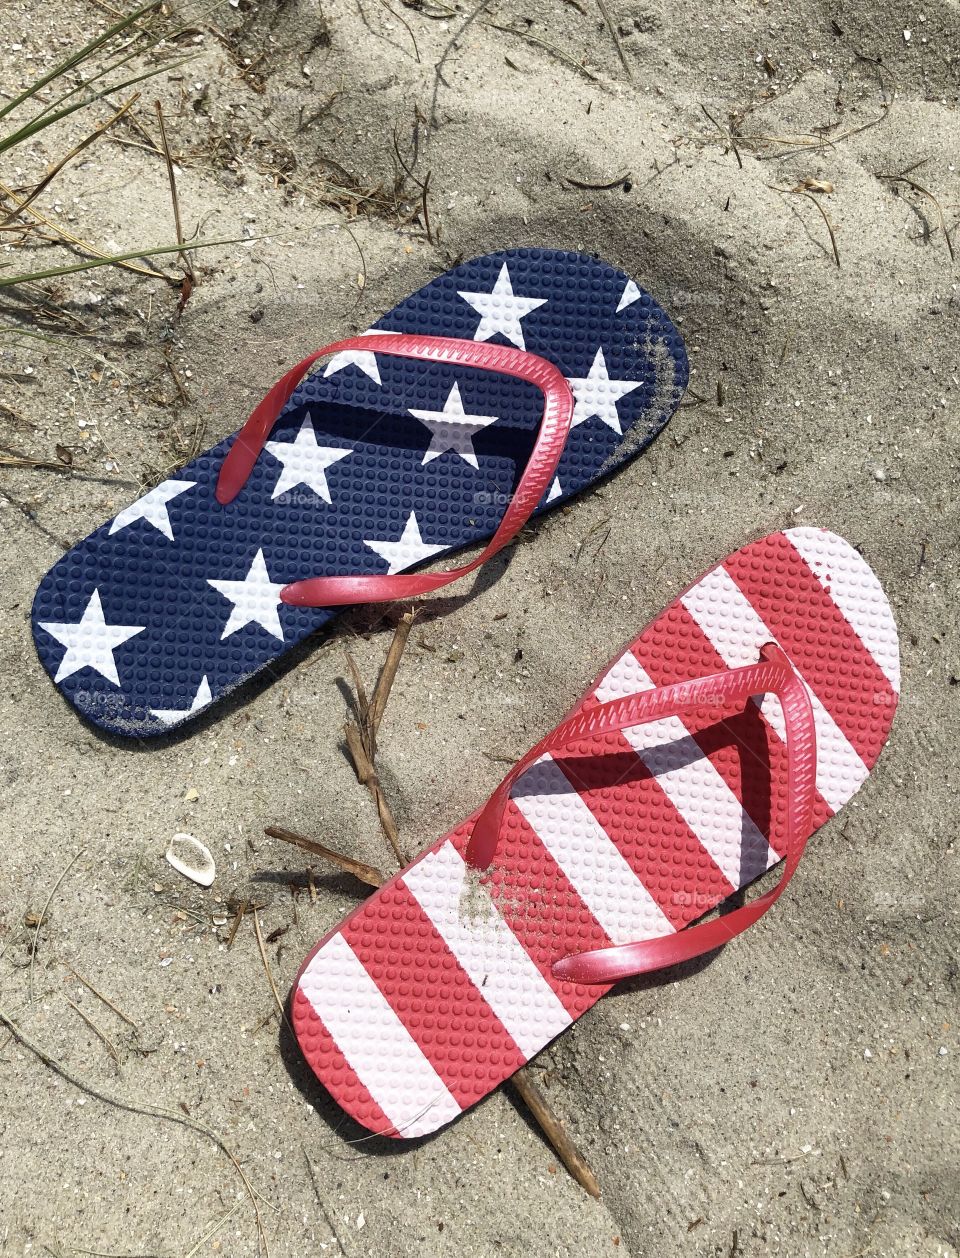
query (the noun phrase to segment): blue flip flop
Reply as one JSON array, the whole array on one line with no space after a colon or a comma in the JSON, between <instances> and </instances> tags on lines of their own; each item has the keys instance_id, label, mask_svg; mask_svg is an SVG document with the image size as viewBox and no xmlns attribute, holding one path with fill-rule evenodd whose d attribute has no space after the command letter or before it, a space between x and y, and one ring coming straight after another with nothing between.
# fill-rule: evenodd
<instances>
[{"instance_id":1,"label":"blue flip flop","mask_svg":"<svg viewBox=\"0 0 960 1258\"><path fill-rule=\"evenodd\" d=\"M440 585L478 563L424 581L398 575L449 552L490 539L481 559L500 549L530 515L560 504L634 457L660 432L681 399L689 374L682 339L661 307L620 270L584 255L544 249L516 249L480 257L438 277L396 306L361 337L338 343L323 369L300 379L319 354L298 365L271 390L239 435L229 437L138 499L63 556L43 578L34 601L31 621L39 657L59 689L82 716L111 733L141 738L164 733L196 716L329 621L343 603L403 596Z\"/></svg>"}]
</instances>

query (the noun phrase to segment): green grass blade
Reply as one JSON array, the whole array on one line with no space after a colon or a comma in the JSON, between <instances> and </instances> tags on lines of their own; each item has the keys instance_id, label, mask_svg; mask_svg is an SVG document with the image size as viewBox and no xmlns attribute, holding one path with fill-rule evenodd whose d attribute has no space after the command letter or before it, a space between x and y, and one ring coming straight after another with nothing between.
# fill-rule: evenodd
<instances>
[{"instance_id":1,"label":"green grass blade","mask_svg":"<svg viewBox=\"0 0 960 1258\"><path fill-rule=\"evenodd\" d=\"M162 32L145 43L140 41L140 37L148 35L146 30L136 32L134 38L115 51L115 59L87 79L75 85L44 107L35 117L40 118L56 109L79 92L89 89L102 78L116 71L134 59L145 55L167 40L175 39L185 28L170 32Z\"/></svg>"},{"instance_id":2,"label":"green grass blade","mask_svg":"<svg viewBox=\"0 0 960 1258\"><path fill-rule=\"evenodd\" d=\"M247 243L246 239L235 238L231 239L208 241L187 241L182 244L142 248L132 251L47 270L0 278L0 289L24 283L34 283L63 276L69 274L136 259L150 258L152 255L174 253L202 248L227 245L237 243Z\"/></svg>"},{"instance_id":3,"label":"green grass blade","mask_svg":"<svg viewBox=\"0 0 960 1258\"><path fill-rule=\"evenodd\" d=\"M88 98L74 103L48 115L41 114L27 122L17 131L0 138L0 153L4 152L58 121L88 106L110 94L183 65L195 58L191 55L164 67L155 67L140 74L117 83L110 84Z\"/></svg>"},{"instance_id":4,"label":"green grass blade","mask_svg":"<svg viewBox=\"0 0 960 1258\"><path fill-rule=\"evenodd\" d=\"M153 0L116 23L30 85L0 109L0 118L4 117L35 94L50 82L66 73L91 55L111 39L135 23L147 12L158 7L160 0Z\"/></svg>"}]
</instances>

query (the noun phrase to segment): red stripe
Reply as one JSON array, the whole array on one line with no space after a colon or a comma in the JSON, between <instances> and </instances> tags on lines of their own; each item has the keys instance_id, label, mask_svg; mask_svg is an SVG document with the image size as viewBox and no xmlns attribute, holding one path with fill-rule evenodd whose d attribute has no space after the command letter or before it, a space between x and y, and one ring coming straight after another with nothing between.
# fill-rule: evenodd
<instances>
[{"instance_id":1,"label":"red stripe","mask_svg":"<svg viewBox=\"0 0 960 1258\"><path fill-rule=\"evenodd\" d=\"M636 752L620 733L593 740L573 750L574 755L556 761L674 928L680 929L729 896L734 889Z\"/></svg>"},{"instance_id":2,"label":"red stripe","mask_svg":"<svg viewBox=\"0 0 960 1258\"><path fill-rule=\"evenodd\" d=\"M783 805L788 757L785 745L753 701L740 714L726 718L716 728L685 719L699 746L703 749L757 827L781 857L785 850L785 814ZM678 601L633 645L633 653L657 687L725 670L727 665L687 609ZM834 814L818 791L814 808L814 826L819 827ZM779 784L771 802L770 783Z\"/></svg>"},{"instance_id":3,"label":"red stripe","mask_svg":"<svg viewBox=\"0 0 960 1258\"><path fill-rule=\"evenodd\" d=\"M401 883L383 888L370 912L354 916L340 930L389 1004L462 1108L471 1106L501 1080L527 1061L468 975L463 970L410 891Z\"/></svg>"},{"instance_id":4,"label":"red stripe","mask_svg":"<svg viewBox=\"0 0 960 1258\"><path fill-rule=\"evenodd\" d=\"M298 987L294 994L292 1004L292 1023L302 1051L310 1067L337 1103L352 1117L369 1131L390 1136L400 1134L363 1084L341 1051L325 1025L316 1013L302 989Z\"/></svg>"},{"instance_id":5,"label":"red stripe","mask_svg":"<svg viewBox=\"0 0 960 1258\"><path fill-rule=\"evenodd\" d=\"M823 586L784 535L776 534L767 539L765 561L761 566L739 551L723 565L783 647L803 677L868 767L872 767L884 742L896 696L888 680Z\"/></svg>"}]
</instances>

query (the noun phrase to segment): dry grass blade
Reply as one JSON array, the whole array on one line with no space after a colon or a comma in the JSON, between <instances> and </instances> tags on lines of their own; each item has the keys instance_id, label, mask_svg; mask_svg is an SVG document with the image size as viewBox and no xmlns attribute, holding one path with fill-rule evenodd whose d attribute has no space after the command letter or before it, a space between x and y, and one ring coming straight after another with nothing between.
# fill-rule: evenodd
<instances>
[{"instance_id":1,"label":"dry grass blade","mask_svg":"<svg viewBox=\"0 0 960 1258\"><path fill-rule=\"evenodd\" d=\"M224 1140L213 1129L184 1113L166 1109L148 1103L138 1104L124 1097L113 1096L72 1072L69 1068L30 1038L1 1006L0 1021L21 1045L66 1081L81 1091L110 1106L131 1113L177 1124L192 1130L212 1141L229 1160L240 1179L253 1207L257 1226L258 1244L269 1258L269 1250L256 1193L238 1160Z\"/></svg>"},{"instance_id":2,"label":"dry grass blade","mask_svg":"<svg viewBox=\"0 0 960 1258\"><path fill-rule=\"evenodd\" d=\"M260 924L257 906L252 906L252 914L257 942L262 962L281 1020L289 1025L283 1003L281 999L267 958L265 945Z\"/></svg>"},{"instance_id":3,"label":"dry grass blade","mask_svg":"<svg viewBox=\"0 0 960 1258\"><path fill-rule=\"evenodd\" d=\"M510 1080L564 1165L576 1181L596 1200L602 1195L599 1182L577 1146L569 1136L538 1085L533 1080L531 1069L528 1065L517 1070Z\"/></svg>"},{"instance_id":4,"label":"dry grass blade","mask_svg":"<svg viewBox=\"0 0 960 1258\"><path fill-rule=\"evenodd\" d=\"M877 178L884 181L904 183L917 193L926 197L931 201L937 212L941 229L944 237L951 261L955 261L954 249L944 213L941 204L935 195L928 189L910 177L907 170L898 174L877 174ZM918 162L917 166L923 164ZM911 166L910 170L916 168Z\"/></svg>"},{"instance_id":5,"label":"dry grass blade","mask_svg":"<svg viewBox=\"0 0 960 1258\"><path fill-rule=\"evenodd\" d=\"M34 973L35 959L40 930L46 920L48 910L55 894L64 881L70 871L86 850L82 849L74 855L55 882L36 921L33 938L31 944L29 970L29 980L30 1000L33 1001L35 997L34 988Z\"/></svg>"},{"instance_id":6,"label":"dry grass blade","mask_svg":"<svg viewBox=\"0 0 960 1258\"><path fill-rule=\"evenodd\" d=\"M595 84L601 84L601 78L569 54L556 46L534 35L529 31L508 25L490 21L482 23L484 26L510 34L549 53L562 63L573 69Z\"/></svg>"},{"instance_id":7,"label":"dry grass blade","mask_svg":"<svg viewBox=\"0 0 960 1258\"><path fill-rule=\"evenodd\" d=\"M26 207L25 201L0 181L0 193L14 201L18 206L69 244L88 253L97 258L110 260L111 256L92 244L74 235L47 218L33 207ZM122 269L151 278L166 279L162 272L137 265L129 261L113 259L114 263Z\"/></svg>"},{"instance_id":8,"label":"dry grass blade","mask_svg":"<svg viewBox=\"0 0 960 1258\"><path fill-rule=\"evenodd\" d=\"M23 456L0 449L0 467L39 469L40 470L51 470L66 473L70 471L69 467L63 463L37 459L27 456Z\"/></svg>"},{"instance_id":9,"label":"dry grass blade","mask_svg":"<svg viewBox=\"0 0 960 1258\"><path fill-rule=\"evenodd\" d=\"M120 1019L136 1032L139 1033L140 1029L137 1023L125 1013L112 1001L106 996L89 981L75 970L71 970L72 975L99 1000L107 1007L111 1009Z\"/></svg>"},{"instance_id":10,"label":"dry grass blade","mask_svg":"<svg viewBox=\"0 0 960 1258\"><path fill-rule=\"evenodd\" d=\"M835 263L839 270L841 264L837 242L833 226L826 212L817 198L810 192L802 188L793 188L789 189L775 188L778 192L805 197L816 207L826 226L828 233Z\"/></svg>"},{"instance_id":11,"label":"dry grass blade","mask_svg":"<svg viewBox=\"0 0 960 1258\"><path fill-rule=\"evenodd\" d=\"M175 228L176 238L181 247L180 258L186 272L191 288L195 283L195 274L183 248L184 240L174 167L167 139L161 102L157 99L155 106L159 126L160 138L166 165L171 197Z\"/></svg>"},{"instance_id":12,"label":"dry grass blade","mask_svg":"<svg viewBox=\"0 0 960 1258\"><path fill-rule=\"evenodd\" d=\"M118 1051L113 1043L102 1029L96 1023L81 1007L68 997L66 997L67 1002L74 1011L79 1015L89 1028L105 1046L119 1071L121 1067Z\"/></svg>"},{"instance_id":13,"label":"dry grass blade","mask_svg":"<svg viewBox=\"0 0 960 1258\"><path fill-rule=\"evenodd\" d=\"M386 881L384 876L378 869L328 848L316 841L281 827L270 826L265 828L264 833L268 836L290 844L317 855L356 877L360 881L373 888L378 888Z\"/></svg>"},{"instance_id":14,"label":"dry grass blade","mask_svg":"<svg viewBox=\"0 0 960 1258\"><path fill-rule=\"evenodd\" d=\"M34 188L26 199L20 200L13 211L7 216L2 225L6 225L19 214L27 210L32 203L49 185L65 167L72 160L97 140L121 118L122 118L139 98L139 93L134 93L112 116L76 145L53 167L47 173Z\"/></svg>"},{"instance_id":15,"label":"dry grass blade","mask_svg":"<svg viewBox=\"0 0 960 1258\"><path fill-rule=\"evenodd\" d=\"M629 79L633 82L633 74L625 53L618 29L610 13L605 0L597 0L598 7L616 48L619 59Z\"/></svg>"}]
</instances>

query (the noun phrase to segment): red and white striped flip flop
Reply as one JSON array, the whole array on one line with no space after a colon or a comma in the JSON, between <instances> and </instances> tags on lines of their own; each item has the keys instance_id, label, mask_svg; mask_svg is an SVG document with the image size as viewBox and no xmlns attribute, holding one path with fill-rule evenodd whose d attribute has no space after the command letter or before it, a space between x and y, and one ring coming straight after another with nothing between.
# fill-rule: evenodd
<instances>
[{"instance_id":1,"label":"red and white striped flip flop","mask_svg":"<svg viewBox=\"0 0 960 1258\"><path fill-rule=\"evenodd\" d=\"M895 621L878 579L854 547L825 530L796 527L741 548L684 592L609 666L567 719L520 761L485 805L373 895L318 944L299 971L292 1000L293 1022L302 1050L318 1078L346 1111L375 1134L420 1137L451 1121L501 1083L595 1003L617 979L674 964L721 946L767 911L792 876L809 835L853 796L872 769L889 734L899 689L899 654ZM783 858L783 874L774 889L723 916L691 924Z\"/></svg>"}]
</instances>

